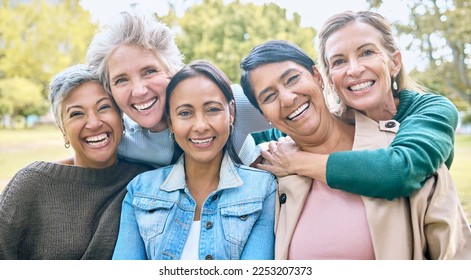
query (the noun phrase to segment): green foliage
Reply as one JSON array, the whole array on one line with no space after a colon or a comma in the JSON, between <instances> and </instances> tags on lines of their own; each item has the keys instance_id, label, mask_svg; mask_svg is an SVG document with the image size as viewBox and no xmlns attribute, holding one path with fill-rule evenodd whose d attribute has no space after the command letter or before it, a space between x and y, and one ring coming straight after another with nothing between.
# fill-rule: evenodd
<instances>
[{"instance_id":1,"label":"green foliage","mask_svg":"<svg viewBox=\"0 0 471 280\"><path fill-rule=\"evenodd\" d=\"M79 5L79 0L70 0L54 1L55 4L49 3L53 1L38 0L25 3L18 1L10 1L9 5L5 3L0 9L0 78L22 77L42 85L45 90L52 76L64 68L73 64L84 62L86 49L96 29L95 25L91 23L90 14ZM43 96L46 97L46 91L43 91Z\"/></svg>"},{"instance_id":2,"label":"green foliage","mask_svg":"<svg viewBox=\"0 0 471 280\"><path fill-rule=\"evenodd\" d=\"M462 124L471 124L471 113L467 113L469 114L464 115L462 119L461 118Z\"/></svg>"},{"instance_id":3,"label":"green foliage","mask_svg":"<svg viewBox=\"0 0 471 280\"><path fill-rule=\"evenodd\" d=\"M469 57L471 46L471 4L469 0L444 0L440 1L432 0L414 0L406 2L411 12L409 21L407 25L396 24L397 30L402 34L413 37L408 49L420 50L421 56L427 63L426 69L420 74L415 73L418 80L428 87L450 98L461 110L466 110L471 103L471 64ZM383 0L367 0L372 7L377 7L382 4Z\"/></svg>"},{"instance_id":4,"label":"green foliage","mask_svg":"<svg viewBox=\"0 0 471 280\"><path fill-rule=\"evenodd\" d=\"M177 30L177 42L187 62L197 59L206 59L211 61L223 70L234 83L238 83L240 78L239 63L256 45L271 39L280 39L292 41L309 53L313 57L317 57L314 48L314 39L317 33L313 28L300 26L300 16L296 12L289 20L286 10L281 8L274 4L256 5L252 3L243 4L236 0L224 5L224 0L205 0L201 3L189 7L181 18L177 18L173 12L166 16L159 18Z\"/></svg>"},{"instance_id":5,"label":"green foliage","mask_svg":"<svg viewBox=\"0 0 471 280\"><path fill-rule=\"evenodd\" d=\"M42 85L36 83L30 80L23 78L9 78L0 80L0 114L8 114L12 116L23 116L25 117L32 114L41 115L47 112L49 107L48 104L42 95Z\"/></svg>"}]
</instances>

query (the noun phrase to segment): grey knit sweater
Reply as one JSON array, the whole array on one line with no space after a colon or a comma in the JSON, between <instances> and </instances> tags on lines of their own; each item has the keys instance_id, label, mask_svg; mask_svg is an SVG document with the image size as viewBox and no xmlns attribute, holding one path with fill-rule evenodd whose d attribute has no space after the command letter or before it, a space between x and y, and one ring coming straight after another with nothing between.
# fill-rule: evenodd
<instances>
[{"instance_id":1,"label":"grey knit sweater","mask_svg":"<svg viewBox=\"0 0 471 280\"><path fill-rule=\"evenodd\" d=\"M111 259L118 232L122 201L126 192L127 183L138 174L151 169L147 166L129 163L120 159L116 164L104 169L92 169L46 162L35 162L19 171L9 183L0 196L0 259Z\"/></svg>"}]
</instances>

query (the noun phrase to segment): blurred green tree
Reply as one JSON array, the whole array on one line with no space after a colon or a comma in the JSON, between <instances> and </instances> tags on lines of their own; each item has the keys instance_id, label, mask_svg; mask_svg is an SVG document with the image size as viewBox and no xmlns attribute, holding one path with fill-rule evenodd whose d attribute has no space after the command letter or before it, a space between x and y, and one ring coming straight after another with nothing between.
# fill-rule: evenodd
<instances>
[{"instance_id":1,"label":"blurred green tree","mask_svg":"<svg viewBox=\"0 0 471 280\"><path fill-rule=\"evenodd\" d=\"M223 70L234 83L239 83L240 75L239 63L256 45L271 39L277 39L288 40L297 44L315 59L316 53L314 46L314 39L317 31L311 27L301 27L300 23L301 19L299 14L288 15L286 10L274 4L257 5L252 3L244 4L239 1L226 2L222 0L205 0L198 4L194 4L187 9L182 17L176 16L175 10L171 8L169 14L158 18L175 29L177 34L177 43L185 57L185 61L189 62L195 59L207 59Z\"/></svg>"},{"instance_id":2,"label":"blurred green tree","mask_svg":"<svg viewBox=\"0 0 471 280\"><path fill-rule=\"evenodd\" d=\"M28 79L15 77L15 78L0 79L0 115L9 115L13 121L16 117L21 116L25 118L30 115L36 115L40 116L44 114L48 111L49 105L42 95L43 89L41 85ZM10 126L14 126L13 122Z\"/></svg>"},{"instance_id":3,"label":"blurred green tree","mask_svg":"<svg viewBox=\"0 0 471 280\"><path fill-rule=\"evenodd\" d=\"M460 110L465 110L471 103L471 2L467 0L412 0L406 2L410 9L409 22L405 24L396 23L395 25L399 33L411 38L408 49L419 51L420 55L419 59L423 60L426 64L425 68L412 73L415 78L431 89L450 98ZM384 1L380 0L368 0L371 7L380 7Z\"/></svg>"},{"instance_id":4,"label":"blurred green tree","mask_svg":"<svg viewBox=\"0 0 471 280\"><path fill-rule=\"evenodd\" d=\"M96 30L97 26L91 22L90 14L79 5L80 0L61 0L57 1L35 0L27 2L23 1L11 1L3 0L3 4L0 8L0 78L6 78L21 77L43 86L43 98L47 96L47 86L52 76L61 70L73 64L84 62L87 47Z\"/></svg>"}]
</instances>

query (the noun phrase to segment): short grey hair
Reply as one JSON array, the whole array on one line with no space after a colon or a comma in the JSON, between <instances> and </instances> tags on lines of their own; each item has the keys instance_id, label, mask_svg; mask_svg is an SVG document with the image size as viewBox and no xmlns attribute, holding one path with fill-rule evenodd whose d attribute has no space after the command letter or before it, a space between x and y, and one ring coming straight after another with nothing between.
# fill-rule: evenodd
<instances>
[{"instance_id":1,"label":"short grey hair","mask_svg":"<svg viewBox=\"0 0 471 280\"><path fill-rule=\"evenodd\" d=\"M64 133L64 127L62 118L61 114L63 101L76 89L83 84L91 82L101 85L101 83L99 79L93 71L87 66L82 64L78 64L65 69L54 76L50 83L49 90L49 102L50 100L52 111L57 125Z\"/></svg>"},{"instance_id":2,"label":"short grey hair","mask_svg":"<svg viewBox=\"0 0 471 280\"><path fill-rule=\"evenodd\" d=\"M172 76L184 66L183 57L175 42L172 30L166 25L155 18L150 18L143 13L126 11L120 13L115 17L97 33L89 45L86 56L87 62L95 71L103 84L106 91L111 95L111 90L109 77L108 60L110 56L116 48L122 45L136 46L153 52L163 65L171 76Z\"/></svg>"}]
</instances>

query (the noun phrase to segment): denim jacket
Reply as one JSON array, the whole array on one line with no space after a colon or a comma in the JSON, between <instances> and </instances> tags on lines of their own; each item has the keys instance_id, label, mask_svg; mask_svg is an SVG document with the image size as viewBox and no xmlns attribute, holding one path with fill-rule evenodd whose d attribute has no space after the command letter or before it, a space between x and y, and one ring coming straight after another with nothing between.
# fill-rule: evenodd
<instances>
[{"instance_id":1,"label":"denim jacket","mask_svg":"<svg viewBox=\"0 0 471 280\"><path fill-rule=\"evenodd\" d=\"M235 259L274 259L274 214L276 191L276 178L267 172L245 166L235 164L226 153L223 158L218 188L207 197L202 207L199 246L199 258L220 260ZM184 162L183 155L176 164L140 174L128 184L128 192L123 202L119 234L113 257L113 259L180 259L182 251L194 218L196 204L185 182Z\"/></svg>"}]
</instances>

